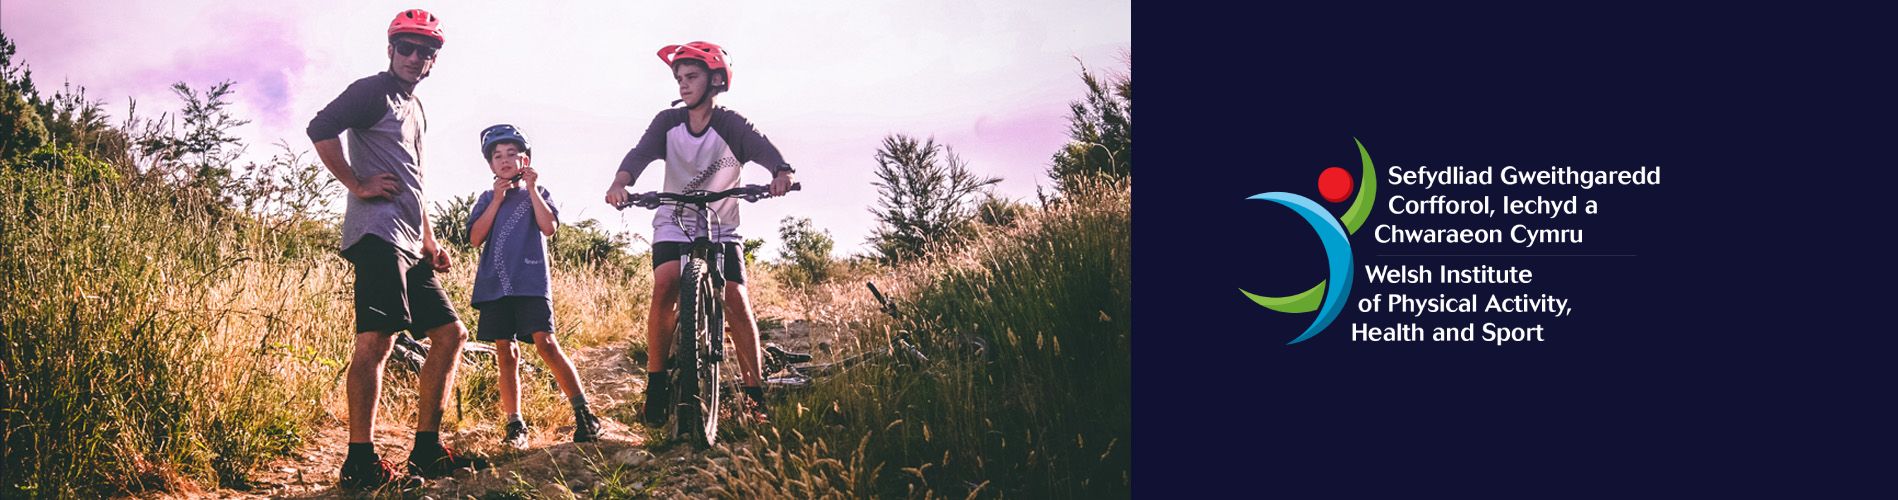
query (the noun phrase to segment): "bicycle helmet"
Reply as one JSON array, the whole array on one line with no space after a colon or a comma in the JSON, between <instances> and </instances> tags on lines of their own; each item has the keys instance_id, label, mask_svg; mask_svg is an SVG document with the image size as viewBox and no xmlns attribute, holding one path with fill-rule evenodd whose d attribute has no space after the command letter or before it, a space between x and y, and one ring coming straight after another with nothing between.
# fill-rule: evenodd
<instances>
[{"instance_id":1,"label":"bicycle helmet","mask_svg":"<svg viewBox=\"0 0 1898 500\"><path fill-rule=\"evenodd\" d=\"M399 13L390 24L387 33L392 42L398 34L407 34L418 35L435 41L438 48L445 42L437 17L422 9L411 9Z\"/></svg>"},{"instance_id":2,"label":"bicycle helmet","mask_svg":"<svg viewBox=\"0 0 1898 500\"><path fill-rule=\"evenodd\" d=\"M728 59L729 55L721 46L712 43L700 41L695 41L681 45L669 45L661 49L658 53L659 58L666 63L669 68L674 68L677 61L690 59L702 61L707 67L708 71L722 73L726 84L716 87L721 91L729 91L733 76Z\"/></svg>"},{"instance_id":3,"label":"bicycle helmet","mask_svg":"<svg viewBox=\"0 0 1898 500\"><path fill-rule=\"evenodd\" d=\"M526 137L514 126L510 124L497 124L484 129L481 133L481 146L484 159L492 158L492 150L496 144L506 141L512 141L519 144L523 153L531 154L531 147Z\"/></svg>"}]
</instances>

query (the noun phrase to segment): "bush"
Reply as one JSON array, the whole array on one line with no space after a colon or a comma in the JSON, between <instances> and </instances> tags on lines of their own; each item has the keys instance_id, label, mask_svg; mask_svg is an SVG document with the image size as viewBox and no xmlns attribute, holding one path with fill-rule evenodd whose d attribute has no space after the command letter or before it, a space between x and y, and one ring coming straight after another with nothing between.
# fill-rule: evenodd
<instances>
[{"instance_id":1,"label":"bush","mask_svg":"<svg viewBox=\"0 0 1898 500\"><path fill-rule=\"evenodd\" d=\"M253 466L298 444L321 405L331 377L347 358L348 305L332 300L344 287L336 257L285 261L277 234L261 225L228 224L218 208L164 184L88 182L61 171L48 174L0 170L0 188L16 196L0 197L0 291L11 299L0 302L0 366L5 412L0 414L6 461L0 469L0 496L99 496L201 483L239 485Z\"/></svg>"},{"instance_id":2,"label":"bush","mask_svg":"<svg viewBox=\"0 0 1898 500\"><path fill-rule=\"evenodd\" d=\"M1091 177L1104 176L1115 179L1130 178L1133 170L1131 88L1131 63L1128 59L1129 72L1099 76L1082 66L1081 76L1088 93L1083 100L1070 103L1070 143L1054 155L1049 173L1063 194L1074 192Z\"/></svg>"},{"instance_id":3,"label":"bush","mask_svg":"<svg viewBox=\"0 0 1898 500\"><path fill-rule=\"evenodd\" d=\"M1032 206L995 196L989 192L977 206L976 211L977 220L985 226L1002 228L1013 227L1018 221L1034 210Z\"/></svg>"},{"instance_id":4,"label":"bush","mask_svg":"<svg viewBox=\"0 0 1898 500\"><path fill-rule=\"evenodd\" d=\"M592 264L626 270L639 270L642 265L635 263L635 257L629 250L635 237L627 234L609 231L593 218L575 223L563 223L559 225L554 238L548 245L556 266Z\"/></svg>"},{"instance_id":5,"label":"bush","mask_svg":"<svg viewBox=\"0 0 1898 500\"><path fill-rule=\"evenodd\" d=\"M930 368L921 372L872 363L838 376L773 408L773 421L780 432L737 453L730 465L704 468L718 481L718 494L732 496L1123 498L1131 496L1131 359L1130 186L1125 180L1076 184L1070 202L1027 215L1012 230L993 232L955 252L886 271L877 281L897 301L905 319L897 322L869 311L867 294L859 283L825 289L860 307L842 325L857 331L857 346L842 346L823 360L888 345L889 330L914 330L923 346L933 346ZM994 360L987 363L949 351L961 334L987 339Z\"/></svg>"},{"instance_id":6,"label":"bush","mask_svg":"<svg viewBox=\"0 0 1898 500\"><path fill-rule=\"evenodd\" d=\"M873 211L881 224L873 232L871 240L887 262L900 262L921 257L934 247L954 244L971 235L971 207L974 197L984 189L1002 181L997 177L980 177L969 170L967 164L950 149L930 139L924 141L899 134L886 137L876 156L879 200Z\"/></svg>"},{"instance_id":7,"label":"bush","mask_svg":"<svg viewBox=\"0 0 1898 500\"><path fill-rule=\"evenodd\" d=\"M810 219L787 216L780 221L779 233L783 247L780 254L781 272L779 276L791 287L805 287L826 282L832 277L834 264L829 256L835 245L829 232L816 229Z\"/></svg>"}]
</instances>

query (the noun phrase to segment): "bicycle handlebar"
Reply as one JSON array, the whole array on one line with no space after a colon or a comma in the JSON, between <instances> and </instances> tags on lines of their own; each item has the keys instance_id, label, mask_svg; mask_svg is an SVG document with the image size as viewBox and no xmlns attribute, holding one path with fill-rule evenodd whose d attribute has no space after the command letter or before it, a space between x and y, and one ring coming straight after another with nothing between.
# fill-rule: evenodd
<instances>
[{"instance_id":1,"label":"bicycle handlebar","mask_svg":"<svg viewBox=\"0 0 1898 500\"><path fill-rule=\"evenodd\" d=\"M770 187L762 185L747 185L727 190L715 192L697 191L685 193L651 192L630 195L626 203L615 207L622 210L629 206L638 206L642 208L652 209L666 203L693 204L706 204L732 197L736 197L751 202L770 197ZM801 191L801 183L793 183L787 191Z\"/></svg>"},{"instance_id":2,"label":"bicycle handlebar","mask_svg":"<svg viewBox=\"0 0 1898 500\"><path fill-rule=\"evenodd\" d=\"M896 311L895 306L883 295L873 282L866 282L867 286L875 298L879 303L881 308L885 313L895 317L901 317Z\"/></svg>"}]
</instances>

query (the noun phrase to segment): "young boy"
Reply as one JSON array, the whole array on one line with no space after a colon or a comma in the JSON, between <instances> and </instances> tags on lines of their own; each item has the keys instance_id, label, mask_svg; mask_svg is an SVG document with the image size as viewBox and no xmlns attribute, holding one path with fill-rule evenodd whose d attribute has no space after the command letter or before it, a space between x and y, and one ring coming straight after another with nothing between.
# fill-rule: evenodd
<instances>
[{"instance_id":1,"label":"young boy","mask_svg":"<svg viewBox=\"0 0 1898 500\"><path fill-rule=\"evenodd\" d=\"M696 190L718 191L738 187L741 164L755 162L772 171L771 196L782 196L792 184L794 171L774 146L741 115L714 105L715 96L730 89L733 75L725 50L707 41L662 47L658 57L669 66L678 85L680 100L687 107L661 111L622 162L606 195L607 203L622 207L629 195L625 190L653 160L665 159L664 191L678 193ZM668 382L664 365L675 333L681 252L697 234L688 234L700 214L667 205L657 209L654 219L653 263L655 280L647 329L648 346L645 421L652 426L667 419ZM738 200L729 199L709 204L718 222L710 239L723 247L727 317L741 368L743 388L751 404L745 406L753 418L763 423L769 418L764 412L759 340L746 289L740 246Z\"/></svg>"},{"instance_id":2,"label":"young boy","mask_svg":"<svg viewBox=\"0 0 1898 500\"><path fill-rule=\"evenodd\" d=\"M532 166L528 139L513 125L501 124L489 127L481 133L481 149L495 178L492 191L482 193L470 212L469 231L471 244L482 248L473 294L473 305L480 313L476 339L495 342L501 406L508 419L502 444L519 449L526 449L528 429L519 412L519 359L515 342L532 344L572 405L575 423L573 442L596 441L600 431L599 420L590 412L574 368L555 340L549 286L549 265L545 238L556 233L558 213L549 202L551 193L537 184L538 174Z\"/></svg>"}]
</instances>

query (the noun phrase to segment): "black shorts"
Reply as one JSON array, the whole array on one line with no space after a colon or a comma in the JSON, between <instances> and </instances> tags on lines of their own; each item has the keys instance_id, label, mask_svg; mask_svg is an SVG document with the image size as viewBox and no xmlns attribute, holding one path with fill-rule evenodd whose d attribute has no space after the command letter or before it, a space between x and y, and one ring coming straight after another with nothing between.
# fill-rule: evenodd
<instances>
[{"instance_id":1,"label":"black shorts","mask_svg":"<svg viewBox=\"0 0 1898 500\"><path fill-rule=\"evenodd\" d=\"M725 258L724 275L727 281L745 285L744 272L744 262L739 243L723 243L723 253ZM683 255L690 247L690 243L676 242L659 242L653 244L652 259L652 264L655 269L662 264L676 260L680 260Z\"/></svg>"},{"instance_id":2,"label":"black shorts","mask_svg":"<svg viewBox=\"0 0 1898 500\"><path fill-rule=\"evenodd\" d=\"M419 337L425 337L427 330L457 321L458 317L436 277L433 268L416 257L399 250L387 241L375 236L365 236L341 254L354 265L355 281L353 286L357 333L373 332L391 334L407 329Z\"/></svg>"},{"instance_id":3,"label":"black shorts","mask_svg":"<svg viewBox=\"0 0 1898 500\"><path fill-rule=\"evenodd\" d=\"M543 297L510 296L474 305L480 313L477 328L476 339L483 341L513 340L530 344L534 343L533 334L537 332L554 333L553 315L550 300Z\"/></svg>"}]
</instances>

